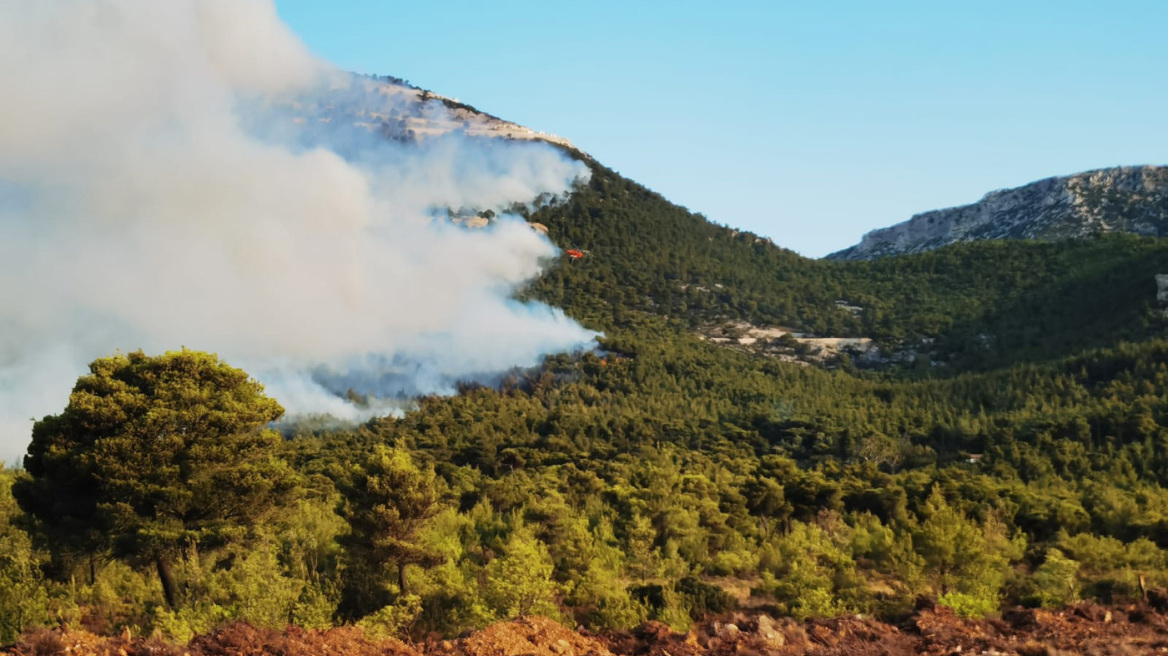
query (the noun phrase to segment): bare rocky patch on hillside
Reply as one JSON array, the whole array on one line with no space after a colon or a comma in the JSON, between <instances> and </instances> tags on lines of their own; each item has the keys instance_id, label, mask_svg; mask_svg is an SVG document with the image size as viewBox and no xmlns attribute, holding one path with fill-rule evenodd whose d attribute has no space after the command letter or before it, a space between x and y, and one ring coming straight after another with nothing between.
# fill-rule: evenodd
<instances>
[{"instance_id":1,"label":"bare rocky patch on hillside","mask_svg":"<svg viewBox=\"0 0 1168 656\"><path fill-rule=\"evenodd\" d=\"M860 356L874 349L874 340L864 337L822 337L799 332L783 327L762 327L743 321L730 321L717 324L709 324L700 328L698 332L700 338L711 343L722 345L759 355L774 357L781 360L805 364L821 364L835 360L843 353Z\"/></svg>"}]
</instances>

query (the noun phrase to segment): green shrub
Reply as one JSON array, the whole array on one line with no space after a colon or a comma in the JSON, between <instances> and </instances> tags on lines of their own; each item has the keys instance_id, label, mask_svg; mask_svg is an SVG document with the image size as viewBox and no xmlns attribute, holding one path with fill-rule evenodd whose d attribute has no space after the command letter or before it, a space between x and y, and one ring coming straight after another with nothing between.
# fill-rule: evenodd
<instances>
[{"instance_id":1,"label":"green shrub","mask_svg":"<svg viewBox=\"0 0 1168 656\"><path fill-rule=\"evenodd\" d=\"M368 638L375 640L391 637L403 637L418 618L422 611L422 605L421 598L416 595L406 595L398 598L394 604L385 607L361 619L358 624Z\"/></svg>"},{"instance_id":2,"label":"green shrub","mask_svg":"<svg viewBox=\"0 0 1168 656\"><path fill-rule=\"evenodd\" d=\"M735 607L734 600L722 588L702 581L693 575L682 578L676 585L674 589L683 599L690 612L692 618L696 620L708 615L725 613Z\"/></svg>"},{"instance_id":3,"label":"green shrub","mask_svg":"<svg viewBox=\"0 0 1168 656\"><path fill-rule=\"evenodd\" d=\"M1035 590L1035 597L1039 604L1045 607L1057 607L1066 605L1077 599L1079 586L1078 579L1079 563L1066 557L1058 548L1049 548L1046 553L1046 558L1033 574L1032 579Z\"/></svg>"},{"instance_id":4,"label":"green shrub","mask_svg":"<svg viewBox=\"0 0 1168 656\"><path fill-rule=\"evenodd\" d=\"M942 605L952 609L959 617L968 618L981 618L992 612L998 610L998 600L993 598L956 592L950 592L939 597L938 602Z\"/></svg>"}]
</instances>

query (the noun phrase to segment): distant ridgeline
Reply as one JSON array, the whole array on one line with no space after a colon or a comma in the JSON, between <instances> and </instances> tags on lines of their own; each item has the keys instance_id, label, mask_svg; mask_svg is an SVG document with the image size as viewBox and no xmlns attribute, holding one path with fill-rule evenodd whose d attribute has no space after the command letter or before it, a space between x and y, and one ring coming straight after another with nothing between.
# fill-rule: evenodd
<instances>
[{"instance_id":1,"label":"distant ridgeline","mask_svg":"<svg viewBox=\"0 0 1168 656\"><path fill-rule=\"evenodd\" d=\"M1143 166L1112 168L1041 180L1018 188L991 192L978 202L970 205L921 213L902 223L867 233L859 244L828 256L833 259L869 259L883 256L921 252L964 241L995 239L1026 239L1059 240L1116 232L1155 236L1168 235L1168 167Z\"/></svg>"}]
</instances>

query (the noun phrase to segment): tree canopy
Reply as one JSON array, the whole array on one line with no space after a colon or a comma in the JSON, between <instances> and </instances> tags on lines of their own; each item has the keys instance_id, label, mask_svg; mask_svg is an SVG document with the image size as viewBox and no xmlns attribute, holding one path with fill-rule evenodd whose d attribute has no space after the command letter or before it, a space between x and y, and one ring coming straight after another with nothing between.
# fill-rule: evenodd
<instances>
[{"instance_id":1,"label":"tree canopy","mask_svg":"<svg viewBox=\"0 0 1168 656\"><path fill-rule=\"evenodd\" d=\"M44 524L54 538L75 548L138 558L156 565L169 603L173 604L175 592L169 571L169 559L185 545L219 544L241 537L294 489L295 475L276 453L282 438L268 426L284 413L278 402L264 395L262 386L243 372L206 353L184 350L151 357L139 352L98 359L78 381L63 412L35 422L25 466L30 476L17 482L14 492L22 507Z\"/></svg>"}]
</instances>

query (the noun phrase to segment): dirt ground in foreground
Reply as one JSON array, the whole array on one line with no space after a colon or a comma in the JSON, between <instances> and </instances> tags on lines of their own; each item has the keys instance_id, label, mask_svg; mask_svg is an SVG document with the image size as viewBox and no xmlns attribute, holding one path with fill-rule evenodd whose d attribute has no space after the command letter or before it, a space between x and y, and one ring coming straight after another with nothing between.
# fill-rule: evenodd
<instances>
[{"instance_id":1,"label":"dirt ground in foreground","mask_svg":"<svg viewBox=\"0 0 1168 656\"><path fill-rule=\"evenodd\" d=\"M368 640L357 628L345 627L316 632L292 627L280 632L237 623L195 638L184 646L149 638L123 636L101 637L81 631L47 630L30 633L16 644L0 647L0 654L19 656L554 656L900 656L904 655L1125 656L1168 654L1168 609L1141 605L1108 607L1086 603L1058 611L1018 609L1005 612L1000 619L968 621L956 617L948 609L926 605L901 624L890 624L860 617L797 621L750 614L735 614L700 623L687 634L676 633L660 623L650 622L634 630L611 633L576 632L544 617L528 617L493 625L462 638L411 645L395 640Z\"/></svg>"}]
</instances>

